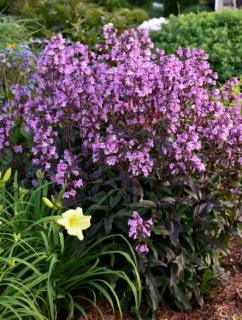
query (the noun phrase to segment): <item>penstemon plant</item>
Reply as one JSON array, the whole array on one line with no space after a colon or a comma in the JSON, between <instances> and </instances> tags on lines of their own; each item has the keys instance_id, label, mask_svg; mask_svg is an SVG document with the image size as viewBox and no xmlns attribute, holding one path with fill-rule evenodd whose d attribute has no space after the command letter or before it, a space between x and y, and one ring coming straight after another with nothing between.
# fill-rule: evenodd
<instances>
[{"instance_id":1,"label":"penstemon plant","mask_svg":"<svg viewBox=\"0 0 242 320\"><path fill-rule=\"evenodd\" d=\"M211 70L207 61L208 56L200 49L178 49L177 55L165 55L161 49L152 52L153 44L144 30L128 30L118 37L112 25L105 25L104 30L104 44L97 46L96 53L84 44L67 42L61 35L54 36L48 43L37 59L37 68L28 84L14 86L13 91L14 97L9 108L5 110L3 121L3 139L0 149L1 153L8 144L8 138L16 120L20 118L25 131L32 134L33 142L31 158L34 165L42 170L60 186L68 185L65 197L73 197L86 181L82 174L82 164L90 153L93 162L119 168L133 176L147 176L152 173L161 180L170 179L177 175L186 176L206 176L213 171L219 172L226 184L226 176L232 174L236 180L241 162L241 124L240 103L228 108L223 102L224 96L228 98L228 91L232 93L231 85L227 84L224 90L216 86L216 73Z\"/></svg>"}]
</instances>

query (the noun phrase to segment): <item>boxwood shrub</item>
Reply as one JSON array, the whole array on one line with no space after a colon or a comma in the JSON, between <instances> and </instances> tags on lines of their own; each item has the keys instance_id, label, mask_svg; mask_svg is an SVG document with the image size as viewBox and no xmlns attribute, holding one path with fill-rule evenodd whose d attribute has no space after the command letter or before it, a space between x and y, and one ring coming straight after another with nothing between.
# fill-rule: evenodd
<instances>
[{"instance_id":1,"label":"boxwood shrub","mask_svg":"<svg viewBox=\"0 0 242 320\"><path fill-rule=\"evenodd\" d=\"M178 47L182 47L203 48L209 55L209 60L212 68L219 73L220 79L223 81L233 76L242 76L242 10L225 10L220 12L204 12L197 14L193 13L177 16L170 16L169 23L162 25L161 29L152 33L152 38L156 45L166 51L166 53L175 53Z\"/></svg>"}]
</instances>

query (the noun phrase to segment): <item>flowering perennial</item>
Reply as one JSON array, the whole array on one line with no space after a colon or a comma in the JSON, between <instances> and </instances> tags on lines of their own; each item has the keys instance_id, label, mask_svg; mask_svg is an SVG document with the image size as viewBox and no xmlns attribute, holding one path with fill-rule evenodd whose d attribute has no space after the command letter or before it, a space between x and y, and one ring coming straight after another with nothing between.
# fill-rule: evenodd
<instances>
[{"instance_id":1,"label":"flowering perennial","mask_svg":"<svg viewBox=\"0 0 242 320\"><path fill-rule=\"evenodd\" d=\"M224 91L216 87L216 74L211 70L207 61L208 56L201 49L179 49L177 55L165 55L161 49L153 50L153 44L144 30L127 30L119 37L111 24L104 26L104 43L97 46L95 53L86 45L68 42L60 35L53 36L39 56L37 68L28 84L15 86L13 90L14 98L8 111L1 115L1 129L0 152L9 144L8 138L14 119L20 115L26 131L33 133L32 162L61 186L69 184L65 197L72 197L83 184L80 174L82 161L87 154L91 154L93 162L105 163L110 166L121 166L135 176L153 173L160 179L166 175L190 175L197 174L204 175L210 171L220 172L222 177L231 173L235 178L238 174L241 163L241 140L242 124L240 111L239 98L233 107L229 106L232 93L230 83Z\"/></svg>"}]
</instances>

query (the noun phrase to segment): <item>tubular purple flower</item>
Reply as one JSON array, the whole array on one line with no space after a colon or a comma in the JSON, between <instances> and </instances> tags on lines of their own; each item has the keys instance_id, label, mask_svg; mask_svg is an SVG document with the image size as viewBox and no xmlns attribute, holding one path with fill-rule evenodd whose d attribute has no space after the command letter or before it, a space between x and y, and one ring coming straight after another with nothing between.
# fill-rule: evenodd
<instances>
[{"instance_id":1,"label":"tubular purple flower","mask_svg":"<svg viewBox=\"0 0 242 320\"><path fill-rule=\"evenodd\" d=\"M146 238L150 237L151 227L153 226L153 222L152 219L146 220L148 221L143 220L139 213L136 211L134 211L132 215L132 218L128 220L128 224L130 227L129 233L129 237L133 238L134 239L139 239Z\"/></svg>"},{"instance_id":2,"label":"tubular purple flower","mask_svg":"<svg viewBox=\"0 0 242 320\"><path fill-rule=\"evenodd\" d=\"M139 243L135 248L136 251L140 253L145 254L149 253L149 249L146 243Z\"/></svg>"}]
</instances>

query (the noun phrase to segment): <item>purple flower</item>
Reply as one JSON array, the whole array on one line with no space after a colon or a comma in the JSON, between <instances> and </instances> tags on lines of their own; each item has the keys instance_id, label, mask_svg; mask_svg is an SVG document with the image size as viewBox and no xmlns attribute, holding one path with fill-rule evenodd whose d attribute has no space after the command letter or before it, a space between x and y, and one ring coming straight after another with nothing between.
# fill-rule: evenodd
<instances>
[{"instance_id":1,"label":"purple flower","mask_svg":"<svg viewBox=\"0 0 242 320\"><path fill-rule=\"evenodd\" d=\"M130 227L129 233L129 237L133 238L134 239L145 238L150 237L150 233L153 223L152 219L147 220L143 220L139 213L136 211L134 211L132 215L132 218L128 220L128 224Z\"/></svg>"},{"instance_id":2,"label":"purple flower","mask_svg":"<svg viewBox=\"0 0 242 320\"><path fill-rule=\"evenodd\" d=\"M130 226L129 235L130 238L137 239L140 241L135 250L141 253L148 253L149 251L146 243L142 242L145 238L149 238L151 234L151 227L153 226L153 222L152 219L147 220L143 220L139 213L137 211L133 211L132 218L128 220L128 225Z\"/></svg>"},{"instance_id":3,"label":"purple flower","mask_svg":"<svg viewBox=\"0 0 242 320\"><path fill-rule=\"evenodd\" d=\"M241 192L241 190L237 187L233 187L235 188L231 188L230 190L232 194L240 194Z\"/></svg>"},{"instance_id":4,"label":"purple flower","mask_svg":"<svg viewBox=\"0 0 242 320\"><path fill-rule=\"evenodd\" d=\"M22 153L23 149L21 145L15 145L13 148L14 152L18 153Z\"/></svg>"},{"instance_id":5,"label":"purple flower","mask_svg":"<svg viewBox=\"0 0 242 320\"><path fill-rule=\"evenodd\" d=\"M144 254L147 254L149 251L148 247L146 243L139 243L135 248L136 251Z\"/></svg>"}]
</instances>

